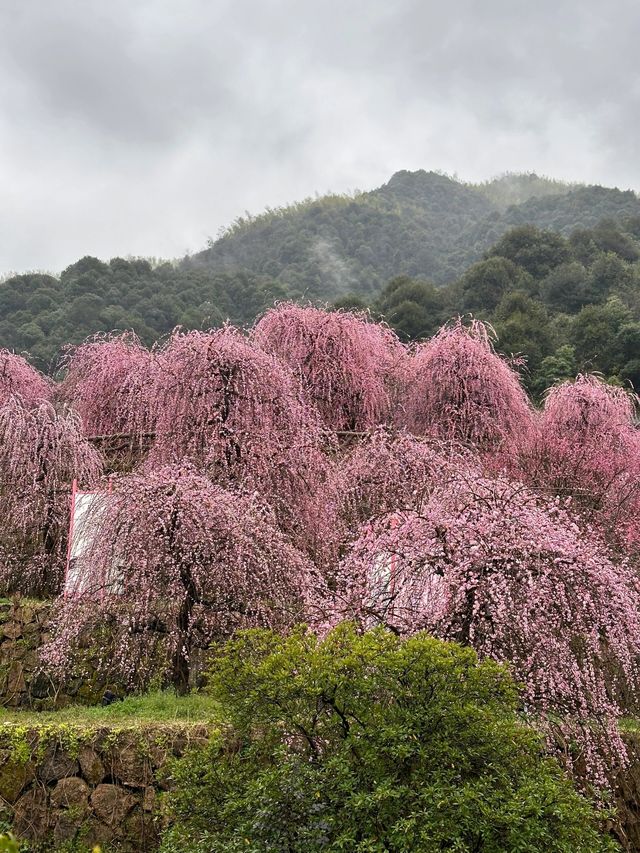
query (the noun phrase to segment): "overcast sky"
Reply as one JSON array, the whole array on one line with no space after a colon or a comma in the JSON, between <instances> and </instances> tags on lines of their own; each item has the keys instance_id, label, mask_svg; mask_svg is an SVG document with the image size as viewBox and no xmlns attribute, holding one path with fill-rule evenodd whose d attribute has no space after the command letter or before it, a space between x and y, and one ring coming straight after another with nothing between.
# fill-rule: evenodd
<instances>
[{"instance_id":1,"label":"overcast sky","mask_svg":"<svg viewBox=\"0 0 640 853\"><path fill-rule=\"evenodd\" d=\"M135 255L175 257L198 249L236 216L320 193L374 188L399 169L439 169L476 181L508 170L533 171L567 179L640 189L640 4L633 0L321 0L0 0L0 273L38 269L58 271L87 253L103 257Z\"/></svg>"}]
</instances>

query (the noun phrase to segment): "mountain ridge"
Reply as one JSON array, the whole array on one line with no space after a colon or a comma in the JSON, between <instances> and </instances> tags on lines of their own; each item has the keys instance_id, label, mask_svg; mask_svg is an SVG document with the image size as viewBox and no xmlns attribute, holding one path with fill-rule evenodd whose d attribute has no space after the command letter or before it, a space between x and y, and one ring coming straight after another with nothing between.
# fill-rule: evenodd
<instances>
[{"instance_id":1,"label":"mountain ridge","mask_svg":"<svg viewBox=\"0 0 640 853\"><path fill-rule=\"evenodd\" d=\"M242 271L268 276L282 282L300 298L310 291L315 298L336 299L349 291L366 297L379 290L391 276L401 274L426 278L443 285L457 278L510 228L525 223L567 234L576 228L594 227L600 220L640 216L640 201L633 191L597 186L566 184L534 175L507 175L484 184L468 184L437 172L400 170L379 188L351 196L325 196L240 220L201 252L192 256L184 263L223 271ZM515 181L526 198L517 204L499 205L495 188L504 187ZM330 275L331 265L342 270L342 276Z\"/></svg>"}]
</instances>

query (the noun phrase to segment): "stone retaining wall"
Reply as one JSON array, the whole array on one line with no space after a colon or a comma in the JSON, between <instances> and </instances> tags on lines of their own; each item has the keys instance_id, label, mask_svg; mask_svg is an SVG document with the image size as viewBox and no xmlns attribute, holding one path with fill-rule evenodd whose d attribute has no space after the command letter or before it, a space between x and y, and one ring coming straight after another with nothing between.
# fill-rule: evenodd
<instances>
[{"instance_id":1,"label":"stone retaining wall","mask_svg":"<svg viewBox=\"0 0 640 853\"><path fill-rule=\"evenodd\" d=\"M49 617L50 604L43 602L30 602L17 600L0 604L0 705L7 707L29 707L35 709L50 708L67 702L58 685L54 684L44 673L38 659L38 647L47 639L46 624Z\"/></svg>"},{"instance_id":2,"label":"stone retaining wall","mask_svg":"<svg viewBox=\"0 0 640 853\"><path fill-rule=\"evenodd\" d=\"M180 757L189 746L204 746L207 741L207 727L202 725L185 726L156 724L132 728L101 727L92 730L68 725L24 727L5 723L0 728L0 819L11 826L18 837L28 842L32 851L52 851L65 843L74 842L79 850L90 850L97 844L132 853L145 853L156 849L164 820L161 794L169 788L167 761L172 757Z\"/></svg>"},{"instance_id":3,"label":"stone retaining wall","mask_svg":"<svg viewBox=\"0 0 640 853\"><path fill-rule=\"evenodd\" d=\"M163 806L163 793L171 788L167 761L183 754L189 748L205 747L209 729L204 725L153 724L124 727L104 726L92 728L61 724L28 727L6 723L0 726L0 817L34 853L50 853L70 842L76 843L75 850L88 852L97 844L126 853L150 853L157 848L161 831L168 824L168 815ZM609 828L626 852L640 853L640 736L627 736L633 758L631 765L620 779L616 801L618 816Z\"/></svg>"}]
</instances>

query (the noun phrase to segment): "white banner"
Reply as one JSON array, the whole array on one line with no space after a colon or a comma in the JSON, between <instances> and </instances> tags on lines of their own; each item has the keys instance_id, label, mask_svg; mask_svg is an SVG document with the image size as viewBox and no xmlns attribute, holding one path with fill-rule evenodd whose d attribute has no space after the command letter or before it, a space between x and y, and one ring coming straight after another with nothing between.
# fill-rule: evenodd
<instances>
[{"instance_id":1,"label":"white banner","mask_svg":"<svg viewBox=\"0 0 640 853\"><path fill-rule=\"evenodd\" d=\"M80 595L90 591L90 586L97 584L98 578L90 576L88 569L89 565L85 558L94 544L96 535L100 525L100 517L106 510L110 496L107 492L79 492L74 489L72 496L67 567L64 586L64 595Z\"/></svg>"}]
</instances>

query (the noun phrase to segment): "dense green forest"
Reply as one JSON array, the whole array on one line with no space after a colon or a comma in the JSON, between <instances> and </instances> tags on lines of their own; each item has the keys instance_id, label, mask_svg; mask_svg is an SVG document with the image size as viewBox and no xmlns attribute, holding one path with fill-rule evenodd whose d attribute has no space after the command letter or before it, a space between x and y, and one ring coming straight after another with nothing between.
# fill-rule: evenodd
<instances>
[{"instance_id":1,"label":"dense green forest","mask_svg":"<svg viewBox=\"0 0 640 853\"><path fill-rule=\"evenodd\" d=\"M327 196L238 220L204 251L175 262L153 263L143 259L102 261L86 256L57 276L35 273L9 277L0 284L0 346L28 353L39 368L53 372L62 348L98 331L133 328L148 345L178 325L188 328L216 326L227 320L241 325L249 323L276 300L324 301L342 306L367 307L387 320L406 341L427 336L454 314L470 312L495 326L501 352L524 357L523 375L528 388L537 396L552 382L586 370L601 372L612 381L640 385L640 201L634 192L566 184L532 175L510 175L474 186L440 174L403 171L377 190L346 196Z\"/></svg>"},{"instance_id":2,"label":"dense green forest","mask_svg":"<svg viewBox=\"0 0 640 853\"><path fill-rule=\"evenodd\" d=\"M497 333L497 348L504 354L521 358L523 379L530 391L537 397L554 382L575 376L578 372L599 372L612 382L640 387L640 219L636 217L618 223L605 219L593 229L575 229L569 237L527 224L510 230L456 281L439 288L429 281L403 276L393 278L373 303L373 311L387 320L405 341L430 336L443 323L456 313L470 313L491 323ZM341 299L339 305L359 305L359 297Z\"/></svg>"},{"instance_id":3,"label":"dense green forest","mask_svg":"<svg viewBox=\"0 0 640 853\"><path fill-rule=\"evenodd\" d=\"M40 370L53 371L62 348L69 343L76 343L93 333L118 329L133 329L146 344L151 344L179 324L189 329L221 325L227 319L240 324L247 323L276 300L288 297L286 289L273 280L243 272L221 273L167 262L155 265L144 259L124 260L116 257L107 264L93 257L85 257L65 269L59 277L41 274L28 274L9 278L0 285L0 346L27 353Z\"/></svg>"}]
</instances>

